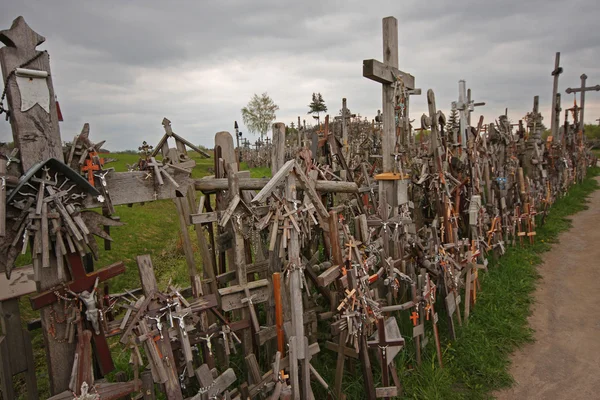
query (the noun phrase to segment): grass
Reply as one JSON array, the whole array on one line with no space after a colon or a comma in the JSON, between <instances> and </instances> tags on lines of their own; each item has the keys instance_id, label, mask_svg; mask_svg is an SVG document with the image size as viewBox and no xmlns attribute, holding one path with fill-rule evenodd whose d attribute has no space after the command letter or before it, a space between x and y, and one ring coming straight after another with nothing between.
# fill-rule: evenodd
<instances>
[{"instance_id":1,"label":"grass","mask_svg":"<svg viewBox=\"0 0 600 400\"><path fill-rule=\"evenodd\" d=\"M477 399L489 397L490 391L509 386L512 382L508 369L510 352L534 338L527 322L537 277L536 266L540 261L541 253L548 250L559 234L570 226L567 216L585 208L585 197L598 187L593 177L600 173L600 168L592 168L583 183L570 189L569 193L554 204L544 226L537 230L536 244L522 248L509 248L505 256L498 260L491 260L489 272L481 275L482 289L468 325L457 329L458 339L455 343L442 335L445 369L437 368L432 337L424 355L424 363L417 369L408 368L414 363L413 348L409 342L397 358L397 365L404 388L404 397L416 399ZM112 293L141 286L134 257L141 254L151 254L159 286L164 289L169 280L186 287L189 283L186 264L180 241L180 230L175 207L172 201L158 201L143 205L117 206L116 213L126 225L112 228L111 235L114 239L111 251L104 251L100 242L100 258L97 268L122 260L126 266L126 273L109 281ZM40 397L49 397L48 376L41 330L32 331L32 337ZM362 379L358 362L348 363L344 383L348 399L362 399ZM312 362L327 381L333 384L335 371L335 354L323 348ZM132 375L128 363L129 353L121 350L121 346L112 340L113 356L117 369ZM117 161L108 165L118 171L127 171L127 164L134 164L139 156L130 154L112 154ZM210 175L214 160L191 156L198 162L191 176L198 177ZM24 298L20 301L23 321L38 318L38 313L31 310L28 299ZM270 168L251 169L251 177L270 177ZM402 314L399 325L402 332L410 331L408 317ZM22 392L23 380L17 377L15 384L17 392ZM444 317L440 314L441 331L444 335ZM197 266L201 266L200 254L196 251ZM379 372L375 371L375 382L379 382ZM372 364L377 365L376 359L372 356ZM241 169L247 169L242 162Z\"/></svg>"}]
</instances>

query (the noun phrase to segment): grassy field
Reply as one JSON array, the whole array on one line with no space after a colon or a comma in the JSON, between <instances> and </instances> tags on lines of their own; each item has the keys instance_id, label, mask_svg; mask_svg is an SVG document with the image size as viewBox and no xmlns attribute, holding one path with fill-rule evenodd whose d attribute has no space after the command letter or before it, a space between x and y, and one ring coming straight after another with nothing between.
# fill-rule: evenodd
<instances>
[{"instance_id":1,"label":"grassy field","mask_svg":"<svg viewBox=\"0 0 600 400\"><path fill-rule=\"evenodd\" d=\"M529 312L541 254L549 249L559 232L569 228L567 216L585 208L585 196L597 188L596 181L592 179L600 170L595 167L583 183L572 188L566 196L558 200L552 208L544 227L537 229L536 245L508 249L507 254L499 260L491 260L489 272L481 275L482 289L468 325L458 329L458 339L455 343L442 336L445 367L441 370L436 363L432 337L420 368L413 368L413 347L409 339L405 350L397 358L397 365L404 387L404 397L416 399L456 399L487 398L490 391L510 385L512 380L508 373L508 356L515 348L533 339L526 320ZM151 254L154 264L159 286L164 289L169 281L185 286L189 285L186 263L180 241L180 231L175 207L172 201L159 201L142 205L116 207L117 214L126 225L110 230L114 241L111 251L104 251L102 244L98 268L122 260L126 266L126 273L110 281L111 292L140 287L135 258L141 254ZM32 332L41 398L48 395L48 382L42 336L40 330ZM362 385L359 365L355 362L346 373L344 380L349 399L362 399ZM335 354L323 349L314 362L329 383L334 383ZM106 166L119 171L127 171L127 164L134 164L139 157L134 154L111 154L117 161ZM112 346L117 370L129 370L128 355L114 340ZM209 175L214 159L203 159L194 155L197 165L192 175L198 177ZM37 314L31 310L26 299L21 300L24 320L37 318ZM251 177L270 176L270 169L251 169ZM411 325L406 315L401 315L401 328ZM201 265L200 254L196 251L197 265ZM447 331L441 323L441 335ZM17 387L22 385L22 381L16 381ZM444 316L440 315L440 322L444 321Z\"/></svg>"}]
</instances>

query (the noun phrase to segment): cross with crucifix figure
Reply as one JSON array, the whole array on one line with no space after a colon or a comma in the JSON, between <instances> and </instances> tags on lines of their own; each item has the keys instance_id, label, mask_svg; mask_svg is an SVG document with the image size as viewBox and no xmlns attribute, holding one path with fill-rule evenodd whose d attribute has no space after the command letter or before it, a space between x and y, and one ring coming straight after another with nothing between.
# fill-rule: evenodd
<instances>
[{"instance_id":1,"label":"cross with crucifix figure","mask_svg":"<svg viewBox=\"0 0 600 400\"><path fill-rule=\"evenodd\" d=\"M123 263L119 262L93 272L89 274L86 273L80 255L71 253L68 257L72 273L73 280L63 285L66 291L60 286L51 289L33 296L30 299L33 310L37 310L55 303L60 300L64 300L67 291L75 294L81 298L86 307L87 320L90 322L94 329L93 339L100 368L100 372L104 375L112 371L114 366L102 327L98 319L102 317L98 314L99 310L94 309L95 301L88 302L87 298L95 295L94 290L98 282L103 282L109 279L125 272L125 267Z\"/></svg>"},{"instance_id":2,"label":"cross with crucifix figure","mask_svg":"<svg viewBox=\"0 0 600 400\"><path fill-rule=\"evenodd\" d=\"M369 341L368 347L378 349L382 372L382 381L383 387L376 389L376 397L387 399L398 396L399 382L394 386L389 386L389 374L391 371L397 380L395 365L394 367L393 360L404 345L405 340L401 335L395 317L389 317L386 321L381 315L377 320L377 340Z\"/></svg>"},{"instance_id":3,"label":"cross with crucifix figure","mask_svg":"<svg viewBox=\"0 0 600 400\"><path fill-rule=\"evenodd\" d=\"M414 77L398 69L398 23L395 17L385 17L383 21L383 63L372 59L363 61L363 77L373 80L382 84L383 111L382 154L383 173L393 172L394 164L394 158L391 153L395 153L397 140L395 114L395 85L399 81L406 90L411 90L415 89ZM387 193L389 203L392 207L392 216L395 216L396 200L394 193L395 181L380 181L380 200L384 188Z\"/></svg>"}]
</instances>

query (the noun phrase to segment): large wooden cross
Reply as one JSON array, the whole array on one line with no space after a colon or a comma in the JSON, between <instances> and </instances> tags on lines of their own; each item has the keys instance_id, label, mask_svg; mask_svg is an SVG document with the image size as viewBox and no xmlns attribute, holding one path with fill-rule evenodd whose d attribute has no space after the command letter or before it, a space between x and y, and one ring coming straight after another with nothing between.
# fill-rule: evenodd
<instances>
[{"instance_id":1,"label":"large wooden cross","mask_svg":"<svg viewBox=\"0 0 600 400\"><path fill-rule=\"evenodd\" d=\"M395 104L393 84L400 79L407 90L411 90L415 89L414 77L413 76L398 69L398 23L396 18L392 17L387 17L383 19L383 63L373 59L363 60L363 77L373 80L382 84L383 135L382 137L383 159L383 168L384 172L391 172L394 159L392 155L394 151L396 142L396 129L394 104Z\"/></svg>"},{"instance_id":2,"label":"large wooden cross","mask_svg":"<svg viewBox=\"0 0 600 400\"><path fill-rule=\"evenodd\" d=\"M91 293L97 281L102 282L125 272L125 267L122 261L88 274L85 271L81 258L78 254L71 253L68 257L71 268L73 280L65 284L65 288L77 294L87 291ZM115 368L111 357L110 350L103 331L102 324L99 324L99 335L95 332L92 337L94 344L102 375L109 373ZM33 311L56 303L59 299L57 295L60 292L55 288L42 292L30 298Z\"/></svg>"},{"instance_id":3,"label":"large wooden cross","mask_svg":"<svg viewBox=\"0 0 600 400\"><path fill-rule=\"evenodd\" d=\"M581 88L567 88L566 91L567 94L580 92L580 116L579 120L580 126L580 131L584 134L584 128L585 124L584 120L585 98L585 91L600 91L600 85L593 86L587 87L586 86L587 75L583 73L580 77L581 81Z\"/></svg>"},{"instance_id":4,"label":"large wooden cross","mask_svg":"<svg viewBox=\"0 0 600 400\"><path fill-rule=\"evenodd\" d=\"M35 48L46 40L30 28L21 16L13 21L11 28L0 32L0 41L7 46L0 49L0 63L6 88L6 96L15 146L19 149L20 165L23 173L39 162L52 158L63 160L62 145L58 124L58 120L48 54ZM71 364L75 351L74 344L55 342L45 334L51 393L58 393L67 390L71 373ZM59 277L55 256L51 253L49 262L50 268L43 268L41 279L37 283L37 289L41 292L59 284L63 280ZM24 68L44 77L31 77L31 84L36 86L33 94L25 89L21 92L16 76L17 68ZM44 332L49 330L52 306L41 311L41 319ZM22 105L32 101L36 101L31 108L22 107Z\"/></svg>"},{"instance_id":5,"label":"large wooden cross","mask_svg":"<svg viewBox=\"0 0 600 400\"><path fill-rule=\"evenodd\" d=\"M383 387L376 389L376 397L388 399L398 395L398 386L389 386L389 372L395 373L395 367L393 360L403 346L405 341L401 336L395 317L390 317L386 322L382 316L377 319L378 336L377 340L367 342L368 347L378 349L378 353L380 360L382 372L382 381Z\"/></svg>"}]
</instances>

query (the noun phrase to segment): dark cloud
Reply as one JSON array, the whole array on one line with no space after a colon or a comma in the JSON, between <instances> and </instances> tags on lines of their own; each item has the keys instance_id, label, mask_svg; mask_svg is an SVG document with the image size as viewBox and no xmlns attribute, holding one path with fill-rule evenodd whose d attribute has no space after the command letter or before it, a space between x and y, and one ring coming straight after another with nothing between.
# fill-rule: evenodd
<instances>
[{"instance_id":1,"label":"dark cloud","mask_svg":"<svg viewBox=\"0 0 600 400\"><path fill-rule=\"evenodd\" d=\"M48 39L41 47L49 50L55 86L65 118L61 128L64 139L69 139L89 121L94 139L107 139L107 149L136 148L142 140L157 142L162 134L161 119L166 116L172 121L174 131L197 143L211 146L215 131L232 130L234 120L241 122L240 110L254 93L268 92L280 107L277 119L290 124L298 115L312 123L306 112L311 93L321 91L333 115L341 108L341 98L346 96L350 109L370 118L381 108L381 86L362 77L362 59L382 59L381 18L390 14L399 19L399 63L402 70L412 73L423 92L430 88L435 90L438 107L446 112L457 97L458 79L466 79L476 101L486 101L486 106L476 110L489 123L508 107L510 119L518 120L532 107L534 95L540 95L540 106L548 126L554 53L561 50L564 70L560 84L564 104L572 104L573 98L563 93L568 86L580 86L579 77L585 71L590 85L600 84L600 35L597 28L600 7L596 0L578 0L567 3L551 0L475 0L435 1L411 0L399 2L329 1L293 2L277 1L163 2L143 0L90 2L60 0L48 2L26 0L3 5L0 28L8 28L14 18L22 14L30 26ZM600 117L600 94L589 93L585 104L588 123ZM412 97L411 116L417 120L426 109L426 96ZM10 139L8 124L0 120L0 141Z\"/></svg>"}]
</instances>

